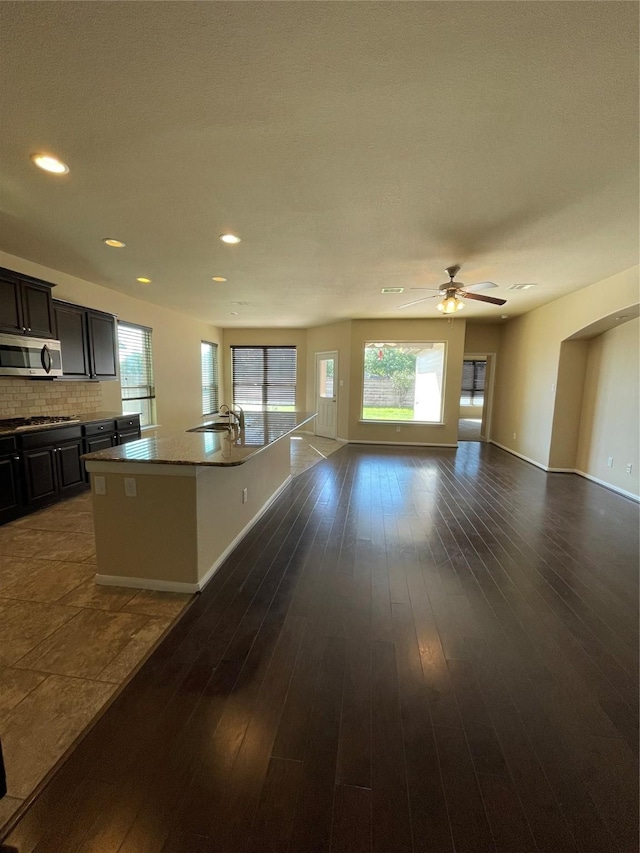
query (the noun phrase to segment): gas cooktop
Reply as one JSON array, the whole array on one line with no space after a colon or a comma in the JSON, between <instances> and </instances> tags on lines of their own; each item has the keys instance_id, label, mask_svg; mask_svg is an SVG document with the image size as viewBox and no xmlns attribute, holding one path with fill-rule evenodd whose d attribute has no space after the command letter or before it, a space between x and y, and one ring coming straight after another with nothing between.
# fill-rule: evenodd
<instances>
[{"instance_id":1,"label":"gas cooktop","mask_svg":"<svg viewBox=\"0 0 640 853\"><path fill-rule=\"evenodd\" d=\"M33 416L29 417L17 417L0 419L0 431L21 431L28 430L50 425L78 423L80 418L74 416Z\"/></svg>"}]
</instances>

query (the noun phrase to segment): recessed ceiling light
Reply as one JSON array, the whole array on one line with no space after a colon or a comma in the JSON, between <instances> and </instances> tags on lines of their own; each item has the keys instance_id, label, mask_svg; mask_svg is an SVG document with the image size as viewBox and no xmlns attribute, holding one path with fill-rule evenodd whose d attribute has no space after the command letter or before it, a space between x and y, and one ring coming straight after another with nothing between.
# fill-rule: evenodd
<instances>
[{"instance_id":1,"label":"recessed ceiling light","mask_svg":"<svg viewBox=\"0 0 640 853\"><path fill-rule=\"evenodd\" d=\"M41 169L54 174L67 174L69 170L68 166L52 155L40 154L33 154L31 157L32 162Z\"/></svg>"},{"instance_id":2,"label":"recessed ceiling light","mask_svg":"<svg viewBox=\"0 0 640 853\"><path fill-rule=\"evenodd\" d=\"M220 240L228 244L236 244L241 242L241 238L231 233L224 233L219 236Z\"/></svg>"},{"instance_id":3,"label":"recessed ceiling light","mask_svg":"<svg viewBox=\"0 0 640 853\"><path fill-rule=\"evenodd\" d=\"M144 277L138 277L136 280L141 283L146 284L147 284L151 283L151 279Z\"/></svg>"},{"instance_id":4,"label":"recessed ceiling light","mask_svg":"<svg viewBox=\"0 0 640 853\"><path fill-rule=\"evenodd\" d=\"M246 301L232 301L231 304L235 306L248 306L250 303Z\"/></svg>"},{"instance_id":5,"label":"recessed ceiling light","mask_svg":"<svg viewBox=\"0 0 640 853\"><path fill-rule=\"evenodd\" d=\"M509 315L501 315L501 319L508 319L509 317Z\"/></svg>"},{"instance_id":6,"label":"recessed ceiling light","mask_svg":"<svg viewBox=\"0 0 640 853\"><path fill-rule=\"evenodd\" d=\"M404 288L402 287L384 287L381 289L381 293L385 294L389 294L391 293L395 294L404 292Z\"/></svg>"},{"instance_id":7,"label":"recessed ceiling light","mask_svg":"<svg viewBox=\"0 0 640 853\"><path fill-rule=\"evenodd\" d=\"M118 240L114 238L103 238L103 242L107 245L111 247L118 248L122 248L126 246L125 242Z\"/></svg>"},{"instance_id":8,"label":"recessed ceiling light","mask_svg":"<svg viewBox=\"0 0 640 853\"><path fill-rule=\"evenodd\" d=\"M228 313L232 316L237 316L238 314L238 312L230 312Z\"/></svg>"},{"instance_id":9,"label":"recessed ceiling light","mask_svg":"<svg viewBox=\"0 0 640 853\"><path fill-rule=\"evenodd\" d=\"M216 282L226 282L227 280L227 278L220 276L216 276L212 277L212 280Z\"/></svg>"},{"instance_id":10,"label":"recessed ceiling light","mask_svg":"<svg viewBox=\"0 0 640 853\"><path fill-rule=\"evenodd\" d=\"M534 283L523 283L521 284L513 284L506 289L510 290L527 290L538 286Z\"/></svg>"}]
</instances>

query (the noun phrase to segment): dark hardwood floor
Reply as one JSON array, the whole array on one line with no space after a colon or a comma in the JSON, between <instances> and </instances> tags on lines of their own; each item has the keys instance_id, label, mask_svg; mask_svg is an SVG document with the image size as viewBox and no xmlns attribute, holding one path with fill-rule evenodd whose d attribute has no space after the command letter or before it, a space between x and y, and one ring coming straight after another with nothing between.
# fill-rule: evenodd
<instances>
[{"instance_id":1,"label":"dark hardwood floor","mask_svg":"<svg viewBox=\"0 0 640 853\"><path fill-rule=\"evenodd\" d=\"M349 445L295 480L224 565L156 651L58 771L4 841L21 853L218 853L285 851L292 853L427 853L530 853L637 853L638 505L574 475L548 475L492 446L465 442L457 451Z\"/></svg>"}]
</instances>

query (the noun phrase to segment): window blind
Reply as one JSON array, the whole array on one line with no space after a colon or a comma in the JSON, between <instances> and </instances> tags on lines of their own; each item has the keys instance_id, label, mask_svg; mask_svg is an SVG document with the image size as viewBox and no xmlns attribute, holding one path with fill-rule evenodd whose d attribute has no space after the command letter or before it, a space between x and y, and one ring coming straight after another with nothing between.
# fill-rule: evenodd
<instances>
[{"instance_id":1,"label":"window blind","mask_svg":"<svg viewBox=\"0 0 640 853\"><path fill-rule=\"evenodd\" d=\"M295 410L296 396L296 346L279 347L259 346L245 347L233 346L232 354L233 403L249 411L291 411Z\"/></svg>"},{"instance_id":2,"label":"window blind","mask_svg":"<svg viewBox=\"0 0 640 853\"><path fill-rule=\"evenodd\" d=\"M217 412L219 407L218 374L218 345L213 343L202 341L201 346L202 390L202 411L203 415L208 415Z\"/></svg>"},{"instance_id":3,"label":"window blind","mask_svg":"<svg viewBox=\"0 0 640 853\"><path fill-rule=\"evenodd\" d=\"M140 413L142 425L146 425L153 422L153 408L155 397L152 356L152 330L146 327L120 322L118 322L118 339L121 393L124 414Z\"/></svg>"},{"instance_id":4,"label":"window blind","mask_svg":"<svg viewBox=\"0 0 640 853\"><path fill-rule=\"evenodd\" d=\"M462 387L462 392L461 401L463 405L476 403L481 405L483 401L485 385L486 364L486 360L463 360Z\"/></svg>"}]
</instances>

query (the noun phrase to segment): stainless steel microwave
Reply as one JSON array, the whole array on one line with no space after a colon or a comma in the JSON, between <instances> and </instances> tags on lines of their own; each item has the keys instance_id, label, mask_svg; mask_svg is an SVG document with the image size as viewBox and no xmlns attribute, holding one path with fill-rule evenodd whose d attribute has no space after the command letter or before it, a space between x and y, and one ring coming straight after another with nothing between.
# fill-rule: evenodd
<instances>
[{"instance_id":1,"label":"stainless steel microwave","mask_svg":"<svg viewBox=\"0 0 640 853\"><path fill-rule=\"evenodd\" d=\"M35 377L53 377L62 375L61 343L57 340L31 338L18 335L0 335L0 375Z\"/></svg>"}]
</instances>

